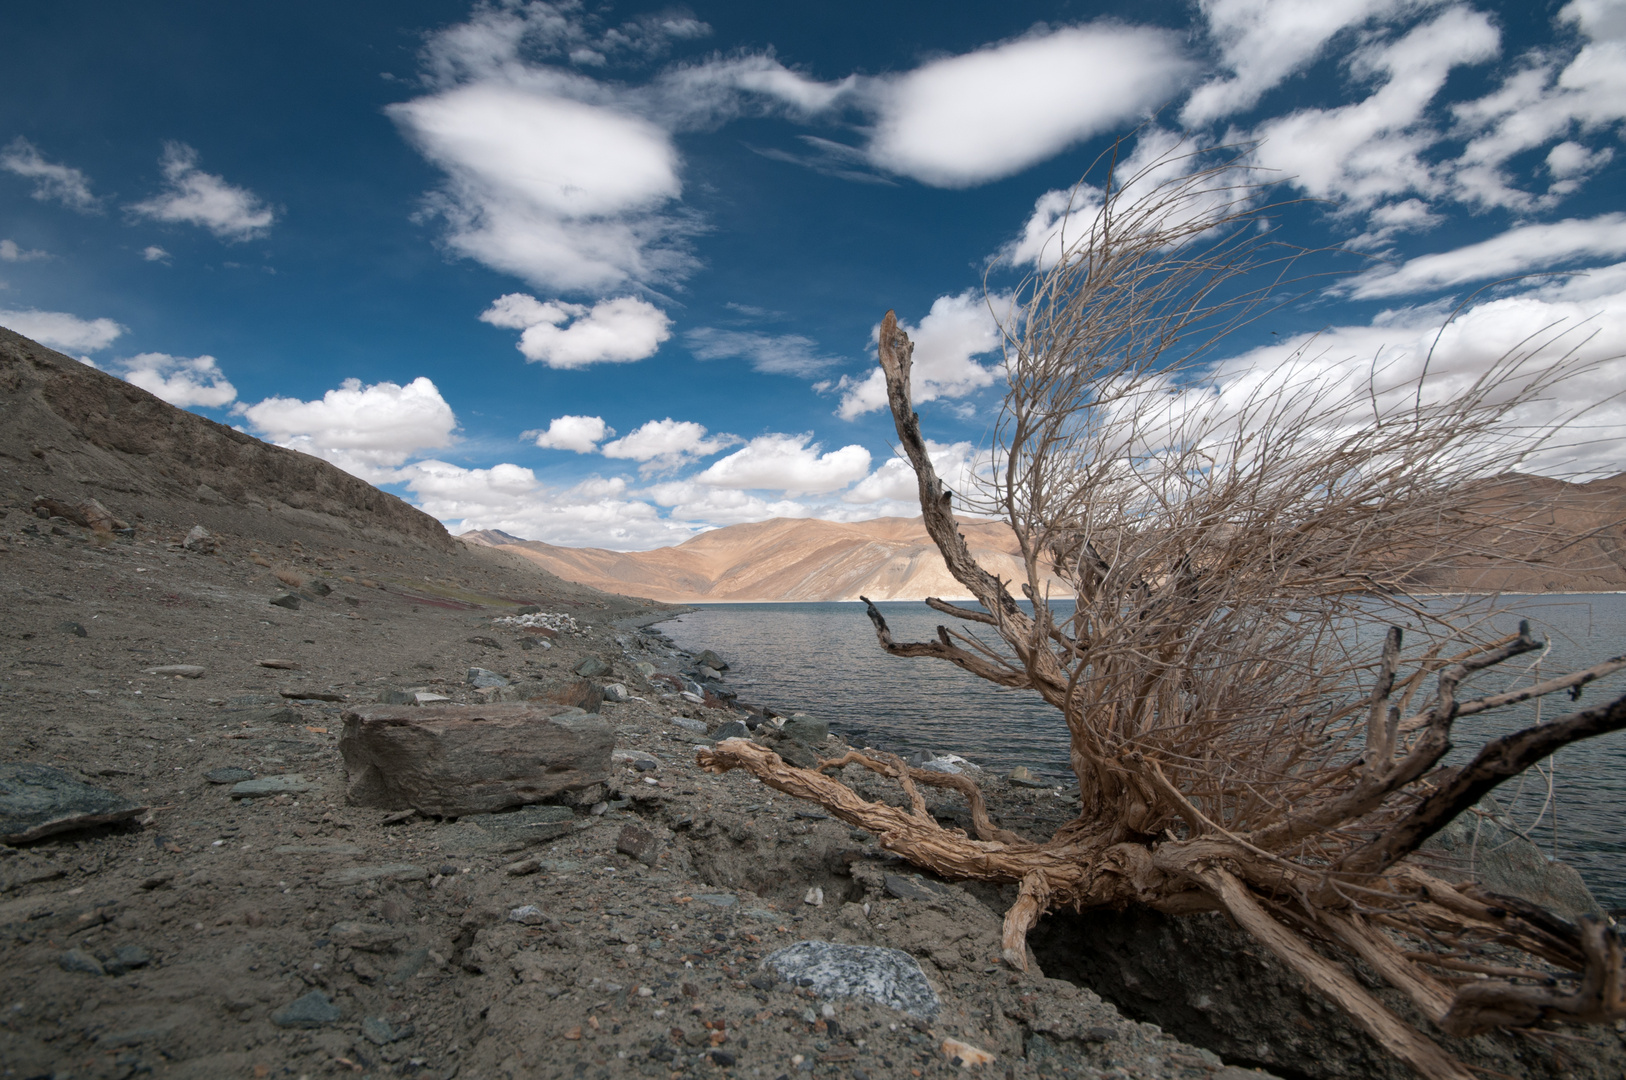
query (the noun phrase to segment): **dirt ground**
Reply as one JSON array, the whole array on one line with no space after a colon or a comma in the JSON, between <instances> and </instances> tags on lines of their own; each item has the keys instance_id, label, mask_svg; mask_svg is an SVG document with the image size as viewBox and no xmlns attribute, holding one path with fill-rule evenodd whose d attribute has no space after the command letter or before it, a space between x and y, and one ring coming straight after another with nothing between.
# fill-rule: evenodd
<instances>
[{"instance_id":1,"label":"dirt ground","mask_svg":"<svg viewBox=\"0 0 1626 1080\"><path fill-rule=\"evenodd\" d=\"M1010 1077L1240 1077L1215 1057L1124 1018L1088 990L995 964L1002 895L915 881L868 837L738 775L709 776L693 765L702 736L672 722L678 716L715 728L740 714L696 705L643 673L693 670L693 662L646 626L670 611L559 582L496 550L373 544L283 525L272 539L226 532L215 555L181 548L190 519L142 519L128 538L37 518L20 490L0 518L0 756L53 767L148 806L138 819L0 849L0 1077L411 1076L450 1078L672 1076L909 1078L962 1072L941 1049L952 1037L996 1055L979 1073ZM509 675L518 686L555 684L588 655L603 660L635 699L601 706L624 753L605 788L532 830L523 813L444 821L346 805L340 713L397 690L478 701L465 676L472 665ZM766 974L762 957L799 939L888 946L914 954L943 1003L929 1022L857 1000L826 1001ZM1045 835L1065 811L1052 793L995 787L1009 825ZM307 790L237 801L204 774L226 767L306 782ZM539 647L534 634L492 622L525 604L572 617L578 627ZM317 990L337 1011L292 1027L283 1009ZM296 611L270 605L293 581L307 598ZM203 667L198 678L147 673L177 663ZM526 904L540 910L528 923L508 918Z\"/></svg>"}]
</instances>

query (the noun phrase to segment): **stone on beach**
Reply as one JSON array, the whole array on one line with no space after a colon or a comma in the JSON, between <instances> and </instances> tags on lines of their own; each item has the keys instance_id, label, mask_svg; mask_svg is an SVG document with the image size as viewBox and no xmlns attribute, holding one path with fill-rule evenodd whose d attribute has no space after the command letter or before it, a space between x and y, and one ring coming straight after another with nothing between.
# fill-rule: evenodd
<instances>
[{"instance_id":1,"label":"stone on beach","mask_svg":"<svg viewBox=\"0 0 1626 1080\"><path fill-rule=\"evenodd\" d=\"M57 833L120 821L137 816L145 807L111 791L85 784L67 773L53 767L29 763L0 764L0 842L11 844L27 842Z\"/></svg>"},{"instance_id":2,"label":"stone on beach","mask_svg":"<svg viewBox=\"0 0 1626 1080\"><path fill-rule=\"evenodd\" d=\"M176 665L166 665L145 669L145 674L160 676L173 676L193 679L200 678L206 673L206 668L200 665L178 664Z\"/></svg>"},{"instance_id":3,"label":"stone on beach","mask_svg":"<svg viewBox=\"0 0 1626 1080\"><path fill-rule=\"evenodd\" d=\"M271 1019L277 1026L291 1028L315 1028L339 1021L341 1012L328 995L319 990L314 990L273 1013Z\"/></svg>"},{"instance_id":4,"label":"stone on beach","mask_svg":"<svg viewBox=\"0 0 1626 1080\"><path fill-rule=\"evenodd\" d=\"M805 987L821 998L859 998L927 1020L940 1009L940 1000L932 989L917 961L907 953L889 948L835 944L831 942L804 940L769 954L761 964L789 982Z\"/></svg>"},{"instance_id":5,"label":"stone on beach","mask_svg":"<svg viewBox=\"0 0 1626 1080\"><path fill-rule=\"evenodd\" d=\"M712 668L719 672L729 670L729 665L718 654L708 648L695 657L695 663L699 666L703 666Z\"/></svg>"},{"instance_id":6,"label":"stone on beach","mask_svg":"<svg viewBox=\"0 0 1626 1080\"><path fill-rule=\"evenodd\" d=\"M301 794L316 790L317 785L307 780L302 774L286 774L247 780L234 784L229 793L232 798L237 799L274 797L285 794Z\"/></svg>"},{"instance_id":7,"label":"stone on beach","mask_svg":"<svg viewBox=\"0 0 1626 1080\"><path fill-rule=\"evenodd\" d=\"M427 814L449 817L488 812L544 800L607 780L615 732L604 720L582 715L560 715L562 708L519 703L481 706L378 706L344 713L345 728L338 744L347 772L347 799L351 804L394 809L416 808Z\"/></svg>"},{"instance_id":8,"label":"stone on beach","mask_svg":"<svg viewBox=\"0 0 1626 1080\"><path fill-rule=\"evenodd\" d=\"M597 657L589 656L576 665L573 669L575 674L588 678L600 678L611 674L613 670L611 666Z\"/></svg>"}]
</instances>

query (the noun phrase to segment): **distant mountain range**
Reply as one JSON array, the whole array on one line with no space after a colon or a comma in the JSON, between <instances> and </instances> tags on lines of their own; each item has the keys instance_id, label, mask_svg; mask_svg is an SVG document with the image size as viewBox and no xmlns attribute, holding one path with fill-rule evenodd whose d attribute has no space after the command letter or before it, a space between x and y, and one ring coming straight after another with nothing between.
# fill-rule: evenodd
<instances>
[{"instance_id":1,"label":"distant mountain range","mask_svg":"<svg viewBox=\"0 0 1626 1080\"><path fill-rule=\"evenodd\" d=\"M919 518L883 518L857 523L779 518L709 531L676 546L640 552L564 547L519 539L494 529L461 534L464 542L501 547L521 555L559 577L614 592L672 603L692 603L856 600L860 594L876 599L966 598L969 594L950 574ZM1008 579L1025 578L1013 532L1001 522L967 521L961 529L974 554L989 571Z\"/></svg>"},{"instance_id":2,"label":"distant mountain range","mask_svg":"<svg viewBox=\"0 0 1626 1080\"><path fill-rule=\"evenodd\" d=\"M675 603L846 601L865 595L873 599L966 598L966 589L952 578L918 517L840 523L814 519L778 519L731 526L704 533L678 546L639 552L563 547L486 530L461 534L466 543L505 548L561 578L611 592ZM1626 590L1626 473L1580 485L1530 475L1503 477L1491 482L1496 517L1509 519L1483 530L1480 548L1486 553L1417 583L1423 589L1448 591L1605 592ZM989 571L1010 581L1024 578L1013 532L1000 521L965 521L961 529L975 556ZM1531 552L1532 529L1543 532L1542 552ZM1052 578L1053 595L1066 595L1065 585Z\"/></svg>"}]
</instances>

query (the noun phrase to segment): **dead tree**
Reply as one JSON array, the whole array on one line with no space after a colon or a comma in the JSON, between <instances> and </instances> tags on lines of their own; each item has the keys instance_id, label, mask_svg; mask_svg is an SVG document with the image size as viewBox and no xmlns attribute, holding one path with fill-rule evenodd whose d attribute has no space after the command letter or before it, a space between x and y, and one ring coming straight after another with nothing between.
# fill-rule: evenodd
<instances>
[{"instance_id":1,"label":"dead tree","mask_svg":"<svg viewBox=\"0 0 1626 1080\"><path fill-rule=\"evenodd\" d=\"M1020 885L1002 933L1005 962L1027 968L1026 934L1047 911L1140 905L1175 914L1220 910L1426 1078L1468 1079L1472 1074L1418 1027L1398 1017L1331 957L1355 958L1408 997L1428 1023L1450 1035L1626 1018L1621 939L1601 921L1574 925L1526 902L1440 879L1413 857L1424 841L1495 788L1571 742L1626 727L1626 696L1487 742L1465 766L1443 767L1459 719L1581 687L1626 666L1626 656L1571 674L1471 695L1469 682L1543 646L1526 626L1498 637L1478 609L1414 595L1439 568L1480 553L1486 479L1516 465L1544 435L1524 425L1528 405L1575 369L1576 351L1558 332L1511 352L1489 370L1442 388L1423 370L1372 370L1344 383L1311 378L1303 364L1227 379L1197 358L1272 295L1283 264L1268 232L1256 228L1261 195L1235 161L1201 169L1187 156L1167 158L1082 206L1080 236L1058 241L1055 260L1025 283L1008 326L1006 398L982 504L951 494L933 467L911 398L911 344L889 311L881 325L878 351L901 448L915 469L925 526L952 572L981 608L926 601L961 624L926 642L898 643L871 604L879 644L893 656L939 658L996 684L1037 692L1065 721L1082 803L1079 815L1042 843L995 826L973 781L912 768L891 754L858 751L800 770L750 740L725 740L699 757L714 772L740 768L877 836L883 847L945 877ZM1002 581L975 562L957 526L955 499L1007 521L1021 546L1026 580ZM899 782L909 808L865 800L829 772L854 764ZM923 784L955 788L970 802L974 836L936 823L919 791ZM1068 585L1067 605L1043 591L1055 577ZM1264 271L1271 285L1249 291L1241 275Z\"/></svg>"}]
</instances>

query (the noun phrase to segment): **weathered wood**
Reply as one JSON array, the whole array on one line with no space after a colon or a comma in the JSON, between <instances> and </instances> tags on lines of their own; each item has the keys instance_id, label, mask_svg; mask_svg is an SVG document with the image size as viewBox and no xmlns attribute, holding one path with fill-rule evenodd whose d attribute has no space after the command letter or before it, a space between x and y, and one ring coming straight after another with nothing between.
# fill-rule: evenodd
<instances>
[{"instance_id":1,"label":"weathered wood","mask_svg":"<svg viewBox=\"0 0 1626 1080\"><path fill-rule=\"evenodd\" d=\"M608 779L614 740L613 728L605 721L565 707L517 703L476 706L382 706L343 713L345 725L339 744L347 774L347 802L393 810L415 808L426 814L453 817L545 801Z\"/></svg>"}]
</instances>

